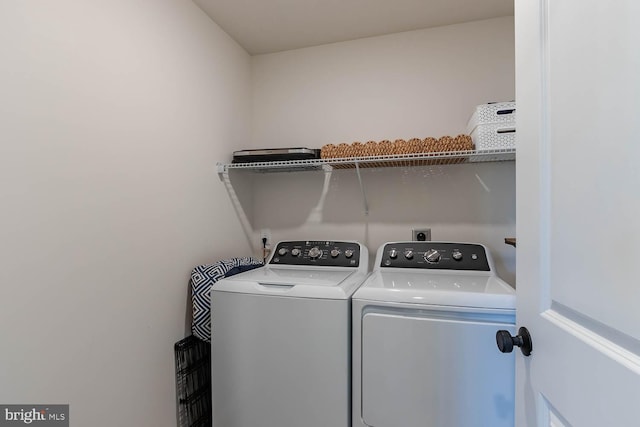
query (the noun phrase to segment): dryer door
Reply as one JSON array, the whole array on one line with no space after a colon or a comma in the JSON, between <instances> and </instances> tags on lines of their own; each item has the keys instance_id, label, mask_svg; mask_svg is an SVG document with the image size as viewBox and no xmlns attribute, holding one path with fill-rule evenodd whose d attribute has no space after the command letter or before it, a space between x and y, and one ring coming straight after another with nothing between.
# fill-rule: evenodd
<instances>
[{"instance_id":1,"label":"dryer door","mask_svg":"<svg viewBox=\"0 0 640 427\"><path fill-rule=\"evenodd\" d=\"M366 425L378 427L514 427L514 356L498 353L495 344L495 334L498 329L513 330L514 315L512 310L507 313L458 311L390 309L373 309L366 311L362 320L362 417Z\"/></svg>"}]
</instances>

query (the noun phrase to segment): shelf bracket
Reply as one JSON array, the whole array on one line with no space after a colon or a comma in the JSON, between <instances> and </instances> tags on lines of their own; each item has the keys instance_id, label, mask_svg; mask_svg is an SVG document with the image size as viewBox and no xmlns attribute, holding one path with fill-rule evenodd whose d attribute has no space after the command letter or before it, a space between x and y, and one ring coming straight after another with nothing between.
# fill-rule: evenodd
<instances>
[{"instance_id":1,"label":"shelf bracket","mask_svg":"<svg viewBox=\"0 0 640 427\"><path fill-rule=\"evenodd\" d=\"M241 225L250 248L253 254L260 249L253 243L253 237L254 231L238 197L236 192L231 183L229 175L229 169L220 164L219 163L217 168L219 177L225 186L226 190L234 208L237 216L240 221Z\"/></svg>"},{"instance_id":2,"label":"shelf bracket","mask_svg":"<svg viewBox=\"0 0 640 427\"><path fill-rule=\"evenodd\" d=\"M333 168L331 165L323 165L322 170L324 174L324 178L323 189L319 200L315 207L311 211L307 219L307 223L321 223L325 200L330 188L331 179Z\"/></svg>"},{"instance_id":3,"label":"shelf bracket","mask_svg":"<svg viewBox=\"0 0 640 427\"><path fill-rule=\"evenodd\" d=\"M359 162L357 160L355 163L355 167L357 176L362 194L364 207L364 212L365 216L369 216L369 209L365 190L364 185L361 174Z\"/></svg>"}]
</instances>

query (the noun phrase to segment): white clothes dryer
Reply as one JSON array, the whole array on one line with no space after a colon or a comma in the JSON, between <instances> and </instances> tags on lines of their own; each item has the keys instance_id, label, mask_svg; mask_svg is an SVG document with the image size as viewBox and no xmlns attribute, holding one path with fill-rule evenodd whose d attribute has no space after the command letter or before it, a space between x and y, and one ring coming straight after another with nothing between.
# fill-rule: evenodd
<instances>
[{"instance_id":1,"label":"white clothes dryer","mask_svg":"<svg viewBox=\"0 0 640 427\"><path fill-rule=\"evenodd\" d=\"M353 388L352 413L353 427L514 427L514 354L501 354L496 345L496 330L507 330L513 334L515 327L515 293L512 287L495 275L492 259L484 246L477 244L442 242L399 242L383 244L378 250L373 272L353 296Z\"/></svg>"},{"instance_id":2,"label":"white clothes dryer","mask_svg":"<svg viewBox=\"0 0 640 427\"><path fill-rule=\"evenodd\" d=\"M213 285L211 292L212 308L212 381L213 427L350 427L350 404L351 364L350 354L351 336L351 296L366 277L368 265L368 249L356 242L320 241L289 241L278 243L266 266L223 279Z\"/></svg>"}]
</instances>

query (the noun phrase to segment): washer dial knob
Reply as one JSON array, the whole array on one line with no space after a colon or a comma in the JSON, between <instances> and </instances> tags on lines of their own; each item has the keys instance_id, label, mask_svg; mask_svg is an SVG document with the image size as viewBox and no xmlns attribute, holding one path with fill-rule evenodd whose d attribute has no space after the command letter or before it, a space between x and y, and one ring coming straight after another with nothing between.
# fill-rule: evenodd
<instances>
[{"instance_id":1,"label":"washer dial knob","mask_svg":"<svg viewBox=\"0 0 640 427\"><path fill-rule=\"evenodd\" d=\"M432 263L438 263L441 257L440 253L436 250L434 249L430 249L424 254L424 258L427 262Z\"/></svg>"},{"instance_id":2,"label":"washer dial knob","mask_svg":"<svg viewBox=\"0 0 640 427\"><path fill-rule=\"evenodd\" d=\"M331 257L335 258L339 256L340 255L340 251L337 249L333 249L332 251L331 249L330 255L331 253Z\"/></svg>"},{"instance_id":3,"label":"washer dial knob","mask_svg":"<svg viewBox=\"0 0 640 427\"><path fill-rule=\"evenodd\" d=\"M291 255L295 257L298 257L300 254L300 249L296 248L293 248L291 251Z\"/></svg>"},{"instance_id":4,"label":"washer dial knob","mask_svg":"<svg viewBox=\"0 0 640 427\"><path fill-rule=\"evenodd\" d=\"M344 252L345 257L347 258L351 258L353 256L354 252L354 251L350 249L346 249Z\"/></svg>"},{"instance_id":5,"label":"washer dial knob","mask_svg":"<svg viewBox=\"0 0 640 427\"><path fill-rule=\"evenodd\" d=\"M463 254L458 250L454 250L452 254L452 258L457 261L458 261L462 260L463 256Z\"/></svg>"},{"instance_id":6,"label":"washer dial knob","mask_svg":"<svg viewBox=\"0 0 640 427\"><path fill-rule=\"evenodd\" d=\"M389 252L389 257L392 259L396 259L398 255L398 251L395 249L391 249Z\"/></svg>"},{"instance_id":7,"label":"washer dial knob","mask_svg":"<svg viewBox=\"0 0 640 427\"><path fill-rule=\"evenodd\" d=\"M412 250L406 250L404 253L405 258L409 260L413 259L414 254Z\"/></svg>"},{"instance_id":8,"label":"washer dial knob","mask_svg":"<svg viewBox=\"0 0 640 427\"><path fill-rule=\"evenodd\" d=\"M287 254L288 253L288 249L284 247L283 247L278 250L278 255L283 256Z\"/></svg>"},{"instance_id":9,"label":"washer dial knob","mask_svg":"<svg viewBox=\"0 0 640 427\"><path fill-rule=\"evenodd\" d=\"M308 253L309 257L313 259L316 259L321 257L322 255L322 250L320 250L317 246L312 248L311 248Z\"/></svg>"}]
</instances>

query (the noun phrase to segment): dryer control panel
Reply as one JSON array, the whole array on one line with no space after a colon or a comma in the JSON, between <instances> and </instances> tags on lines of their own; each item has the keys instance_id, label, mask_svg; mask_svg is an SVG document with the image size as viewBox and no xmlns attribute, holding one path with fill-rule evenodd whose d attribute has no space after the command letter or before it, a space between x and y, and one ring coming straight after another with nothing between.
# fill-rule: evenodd
<instances>
[{"instance_id":1,"label":"dryer control panel","mask_svg":"<svg viewBox=\"0 0 640 427\"><path fill-rule=\"evenodd\" d=\"M360 263L360 244L353 242L323 241L286 241L284 242L279 242L274 252L269 264L284 265L313 266L329 266L352 267L358 267Z\"/></svg>"},{"instance_id":2,"label":"dryer control panel","mask_svg":"<svg viewBox=\"0 0 640 427\"><path fill-rule=\"evenodd\" d=\"M410 268L446 270L491 271L484 246L478 244L443 242L428 242L410 241L389 243L385 245L380 261L380 267Z\"/></svg>"}]
</instances>

